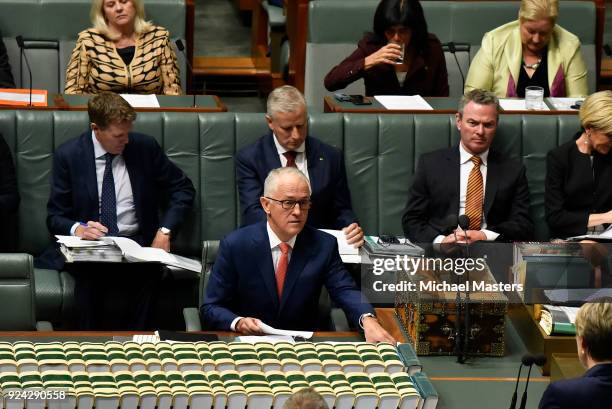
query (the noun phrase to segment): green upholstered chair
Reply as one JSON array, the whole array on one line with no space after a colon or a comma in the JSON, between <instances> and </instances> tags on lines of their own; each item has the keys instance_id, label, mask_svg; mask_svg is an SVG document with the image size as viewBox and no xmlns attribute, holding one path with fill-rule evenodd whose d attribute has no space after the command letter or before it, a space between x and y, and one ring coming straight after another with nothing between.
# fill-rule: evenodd
<instances>
[{"instance_id":1,"label":"green upholstered chair","mask_svg":"<svg viewBox=\"0 0 612 409\"><path fill-rule=\"evenodd\" d=\"M0 313L0 330L32 330L37 329L43 331L49 331L53 329L50 323L46 322L36 322L35 311L33 260L32 256L28 254L22 254L6 253L0 255L0 297L4 306Z\"/></svg>"}]
</instances>

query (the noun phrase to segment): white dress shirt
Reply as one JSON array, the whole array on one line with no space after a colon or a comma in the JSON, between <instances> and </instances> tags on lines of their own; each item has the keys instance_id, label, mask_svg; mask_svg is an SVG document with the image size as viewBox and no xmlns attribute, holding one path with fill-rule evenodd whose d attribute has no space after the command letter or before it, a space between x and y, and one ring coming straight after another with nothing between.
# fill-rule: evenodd
<instances>
[{"instance_id":1,"label":"white dress shirt","mask_svg":"<svg viewBox=\"0 0 612 409\"><path fill-rule=\"evenodd\" d=\"M300 170L307 178L309 180L308 168L307 161L305 153L305 140L299 147L294 150L297 154L296 155L295 162L298 170ZM283 154L288 151L279 143L275 134L273 134L273 138L280 160L282 168L283 167L287 166L287 158Z\"/></svg>"},{"instance_id":2,"label":"white dress shirt","mask_svg":"<svg viewBox=\"0 0 612 409\"><path fill-rule=\"evenodd\" d=\"M129 176L124 159L122 155L116 155L112 161L112 172L115 185L115 189L117 212L117 224L119 235L124 236L130 236L135 235L138 231L139 227L136 215L133 193ZM107 152L99 142L92 130L92 139L94 150L98 197L99 210L100 212L102 186L106 163L104 156ZM74 235L77 228L81 222L87 222L87 219L74 224L71 229L71 234Z\"/></svg>"},{"instance_id":3,"label":"white dress shirt","mask_svg":"<svg viewBox=\"0 0 612 409\"><path fill-rule=\"evenodd\" d=\"M460 161L460 181L459 204L459 211L458 215L464 215L467 191L467 187L469 176L474 166L474 165L470 157L475 156L466 150L461 142L459 145ZM500 234L486 229L487 225L484 213L484 200L486 189L488 158L489 150L487 150L479 155L482 161L480 168L483 181L483 209L481 231L485 234L488 240L494 241ZM443 235L439 235L434 239L434 243L441 243L445 236Z\"/></svg>"}]
</instances>

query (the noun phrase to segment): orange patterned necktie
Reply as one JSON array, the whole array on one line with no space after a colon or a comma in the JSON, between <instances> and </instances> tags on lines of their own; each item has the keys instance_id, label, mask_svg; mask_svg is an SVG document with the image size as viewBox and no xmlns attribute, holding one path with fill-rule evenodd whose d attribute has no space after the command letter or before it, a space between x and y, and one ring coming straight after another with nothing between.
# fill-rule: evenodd
<instances>
[{"instance_id":1,"label":"orange patterned necktie","mask_svg":"<svg viewBox=\"0 0 612 409\"><path fill-rule=\"evenodd\" d=\"M480 230L482 217L483 195L483 180L480 168L483 160L478 156L473 156L469 159L475 164L469 175L466 194L465 215L469 217L469 230Z\"/></svg>"},{"instance_id":2,"label":"orange patterned necktie","mask_svg":"<svg viewBox=\"0 0 612 409\"><path fill-rule=\"evenodd\" d=\"M276 273L277 291L279 299L281 299L284 283L288 267L288 254L291 247L286 243L282 242L277 246L279 246L281 253L278 263Z\"/></svg>"},{"instance_id":3,"label":"orange patterned necktie","mask_svg":"<svg viewBox=\"0 0 612 409\"><path fill-rule=\"evenodd\" d=\"M296 162L295 161L297 154L297 152L295 151L287 151L282 154L286 157L287 161L286 167L292 167L297 168Z\"/></svg>"}]
</instances>

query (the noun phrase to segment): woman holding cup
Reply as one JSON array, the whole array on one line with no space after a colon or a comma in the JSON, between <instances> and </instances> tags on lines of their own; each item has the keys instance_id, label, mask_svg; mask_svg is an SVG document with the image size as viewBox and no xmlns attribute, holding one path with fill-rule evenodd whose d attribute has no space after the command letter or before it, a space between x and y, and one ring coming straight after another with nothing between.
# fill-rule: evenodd
<instances>
[{"instance_id":1,"label":"woman holding cup","mask_svg":"<svg viewBox=\"0 0 612 409\"><path fill-rule=\"evenodd\" d=\"M482 41L482 45L472 62L466 79L465 90L482 89L492 91L499 97L516 97L525 98L527 87L540 87L543 91L543 97L580 97L588 94L587 77L587 69L580 50L581 45L578 37L556 24L558 13L558 0L521 0L518 20L503 25L485 34Z\"/></svg>"},{"instance_id":2,"label":"woman holding cup","mask_svg":"<svg viewBox=\"0 0 612 409\"><path fill-rule=\"evenodd\" d=\"M354 52L329 72L325 78L325 86L330 92L342 89L363 77L367 96L380 95L400 95L449 96L448 78L444 56L440 42L435 35L428 33L423 10L418 0L382 0L376 9L373 26L373 32L365 34Z\"/></svg>"}]
</instances>

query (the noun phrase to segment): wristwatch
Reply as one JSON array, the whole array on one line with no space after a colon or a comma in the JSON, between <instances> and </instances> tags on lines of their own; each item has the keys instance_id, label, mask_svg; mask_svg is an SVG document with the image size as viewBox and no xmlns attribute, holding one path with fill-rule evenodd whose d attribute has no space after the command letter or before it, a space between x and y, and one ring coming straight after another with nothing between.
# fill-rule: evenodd
<instances>
[{"instance_id":1,"label":"wristwatch","mask_svg":"<svg viewBox=\"0 0 612 409\"><path fill-rule=\"evenodd\" d=\"M359 318L359 327L360 325L361 329L364 329L363 324L363 319L367 317L371 317L377 320L377 318L374 314L370 313L363 313Z\"/></svg>"},{"instance_id":2,"label":"wristwatch","mask_svg":"<svg viewBox=\"0 0 612 409\"><path fill-rule=\"evenodd\" d=\"M169 236L170 236L171 232L171 230L165 227L161 227L157 230L164 235Z\"/></svg>"}]
</instances>

